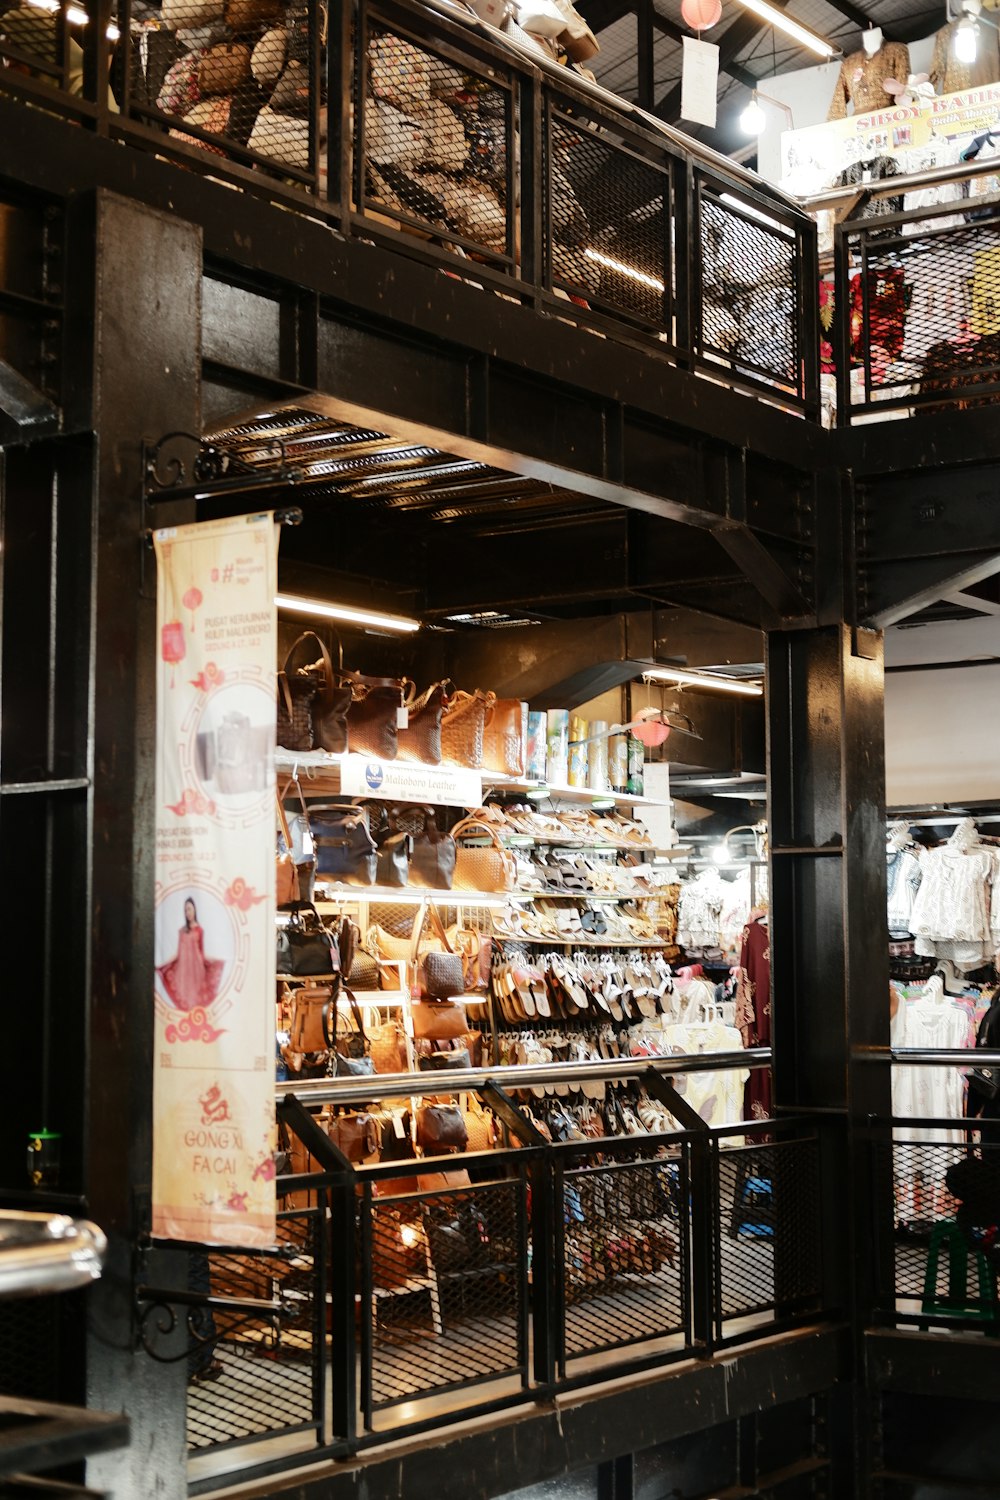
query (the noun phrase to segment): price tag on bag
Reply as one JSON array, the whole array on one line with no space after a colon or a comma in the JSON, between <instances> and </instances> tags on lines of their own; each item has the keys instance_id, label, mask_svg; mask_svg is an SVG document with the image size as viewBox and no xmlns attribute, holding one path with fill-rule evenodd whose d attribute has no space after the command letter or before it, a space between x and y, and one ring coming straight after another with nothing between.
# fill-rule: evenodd
<instances>
[{"instance_id":1,"label":"price tag on bag","mask_svg":"<svg viewBox=\"0 0 1000 1500\"><path fill-rule=\"evenodd\" d=\"M409 719L408 708L405 706L401 706L396 709L397 729L407 729L409 726Z\"/></svg>"}]
</instances>

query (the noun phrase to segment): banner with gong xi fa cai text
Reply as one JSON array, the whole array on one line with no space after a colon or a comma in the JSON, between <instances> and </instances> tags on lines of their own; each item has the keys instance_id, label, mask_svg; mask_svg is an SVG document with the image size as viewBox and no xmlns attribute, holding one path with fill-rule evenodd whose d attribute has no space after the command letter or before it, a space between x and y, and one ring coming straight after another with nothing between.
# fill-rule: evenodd
<instances>
[{"instance_id":1,"label":"banner with gong xi fa cai text","mask_svg":"<svg viewBox=\"0 0 1000 1500\"><path fill-rule=\"evenodd\" d=\"M274 1094L274 785L277 538L273 517L264 513L162 530L154 534L158 573L158 692L157 696L153 1233L161 1237L253 1247L275 1243Z\"/></svg>"}]
</instances>

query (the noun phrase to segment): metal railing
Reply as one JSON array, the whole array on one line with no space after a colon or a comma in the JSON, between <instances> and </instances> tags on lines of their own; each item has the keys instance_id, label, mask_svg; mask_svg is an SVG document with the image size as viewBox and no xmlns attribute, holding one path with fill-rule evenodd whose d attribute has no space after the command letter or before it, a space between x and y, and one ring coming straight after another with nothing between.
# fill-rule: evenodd
<instances>
[{"instance_id":1,"label":"metal railing","mask_svg":"<svg viewBox=\"0 0 1000 1500\"><path fill-rule=\"evenodd\" d=\"M866 185L851 216L836 227L834 260L832 358L836 373L838 421L845 425L860 417L887 416L894 411L930 411L986 405L1000 400L1000 176L986 164L969 163L964 166ZM907 196L924 194L931 187L944 201L906 209ZM813 206L843 204L843 192L810 200Z\"/></svg>"},{"instance_id":2,"label":"metal railing","mask_svg":"<svg viewBox=\"0 0 1000 1500\"><path fill-rule=\"evenodd\" d=\"M286 0L85 0L57 11L20 9L0 20L0 94L77 118L93 130L326 220L340 232L390 246L490 291L648 349L813 417L819 412L815 225L790 199L685 136L444 0Z\"/></svg>"},{"instance_id":3,"label":"metal railing","mask_svg":"<svg viewBox=\"0 0 1000 1500\"><path fill-rule=\"evenodd\" d=\"M457 1088L477 1095L509 1135L503 1148L360 1165L347 1161L300 1099L287 1095L279 1111L309 1157L311 1171L278 1177L282 1243L275 1252L222 1252L192 1245L188 1293L139 1287L140 1327L154 1356L189 1360L188 1434L194 1486L200 1485L198 1454L246 1445L238 1457L241 1474L270 1472L312 1458L336 1456L634 1371L712 1352L823 1315L824 1303L819 1206L819 1145L814 1126L790 1118L709 1129L671 1083L687 1062L720 1070L749 1064L741 1053L647 1063L529 1067L450 1077L411 1075L378 1079L377 1093L411 1101ZM614 1088L657 1101L684 1128L666 1129L663 1113L639 1134L582 1136L548 1143L505 1088L615 1075ZM188 1336L161 1351L157 1345L184 1321ZM336 1083L318 1081L301 1092L337 1091ZM324 1255L314 1237L330 1215ZM208 1379L197 1374L194 1362L215 1362ZM769 1066L766 1052L756 1052L749 1065ZM344 1084L343 1095L368 1083L360 1079Z\"/></svg>"}]
</instances>

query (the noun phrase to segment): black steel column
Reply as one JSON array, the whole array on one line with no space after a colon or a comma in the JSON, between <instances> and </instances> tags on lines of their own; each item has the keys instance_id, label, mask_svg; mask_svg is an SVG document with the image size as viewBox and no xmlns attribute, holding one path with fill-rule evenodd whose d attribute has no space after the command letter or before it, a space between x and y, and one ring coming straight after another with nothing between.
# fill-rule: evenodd
<instances>
[{"instance_id":1,"label":"black steel column","mask_svg":"<svg viewBox=\"0 0 1000 1500\"><path fill-rule=\"evenodd\" d=\"M821 1143L821 1200L825 1303L852 1318L859 1348L880 1277L874 1246L891 1246L891 1235L874 1233L876 1211L883 1222L891 1212L891 1200L874 1202L868 1116L889 1113L890 1069L857 1058L856 1050L889 1044L885 838L883 649L881 633L839 625L769 636L767 645L772 1017L776 1109L814 1116Z\"/></svg>"},{"instance_id":2,"label":"black steel column","mask_svg":"<svg viewBox=\"0 0 1000 1500\"><path fill-rule=\"evenodd\" d=\"M77 420L89 418L97 439L93 475L96 515L91 847L92 937L89 1012L85 1061L88 1105L83 1144L84 1179L90 1214L108 1232L110 1254L105 1276L91 1294L86 1373L88 1405L127 1412L133 1425L131 1449L90 1461L87 1481L124 1496L145 1494L153 1477L164 1500L186 1494L184 1433L186 1364L159 1365L134 1347L132 1272L135 1241L149 1228L152 1124L155 657L155 579L152 557L142 543L141 442L174 429L200 429L201 232L193 226L100 190L71 205L68 261L71 268L69 358ZM167 1252L146 1268L157 1285L186 1284L186 1257ZM194 518L181 507L158 510L152 525ZM66 898L87 899L79 890Z\"/></svg>"}]
</instances>

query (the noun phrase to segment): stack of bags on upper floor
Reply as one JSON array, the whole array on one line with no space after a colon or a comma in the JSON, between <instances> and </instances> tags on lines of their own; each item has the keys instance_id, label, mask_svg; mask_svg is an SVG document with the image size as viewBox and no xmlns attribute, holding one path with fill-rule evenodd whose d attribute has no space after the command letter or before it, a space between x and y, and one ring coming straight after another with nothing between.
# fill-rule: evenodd
<instances>
[{"instance_id":1,"label":"stack of bags on upper floor","mask_svg":"<svg viewBox=\"0 0 1000 1500\"><path fill-rule=\"evenodd\" d=\"M311 167L309 134L312 105L310 66L312 41L308 6L300 3L285 4L280 0L163 0L159 8L137 7L133 20L134 73L144 81L147 103L212 136L221 136L286 166L307 170ZM170 132L177 138L222 153L222 149L180 129Z\"/></svg>"}]
</instances>

